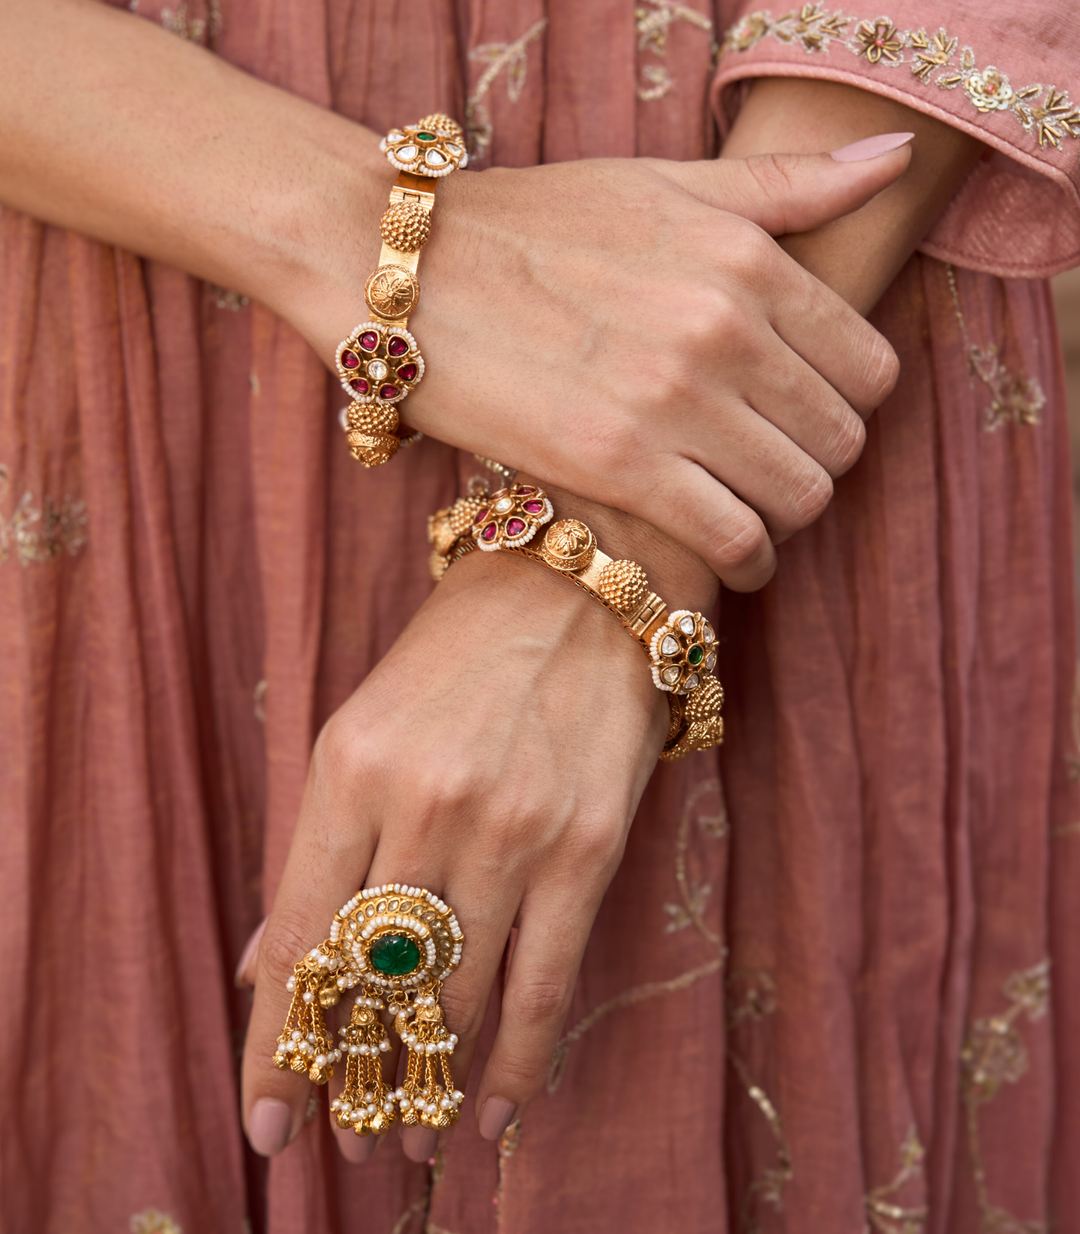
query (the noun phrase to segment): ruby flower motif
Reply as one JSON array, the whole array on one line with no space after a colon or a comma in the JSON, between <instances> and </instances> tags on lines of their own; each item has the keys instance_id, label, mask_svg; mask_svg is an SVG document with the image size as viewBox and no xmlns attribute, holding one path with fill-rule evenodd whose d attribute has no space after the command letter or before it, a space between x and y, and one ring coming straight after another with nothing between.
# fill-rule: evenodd
<instances>
[{"instance_id":1,"label":"ruby flower motif","mask_svg":"<svg viewBox=\"0 0 1080 1234\"><path fill-rule=\"evenodd\" d=\"M705 676L712 671L716 663L716 637L711 625L700 613L678 610L670 614L667 621L653 636L650 646L651 672L655 686L662 691L683 695L696 690Z\"/></svg>"},{"instance_id":2,"label":"ruby flower motif","mask_svg":"<svg viewBox=\"0 0 1080 1234\"><path fill-rule=\"evenodd\" d=\"M514 485L491 494L473 520L472 535L480 549L488 552L522 547L532 540L538 530L553 518L553 508L544 491L528 485Z\"/></svg>"},{"instance_id":3,"label":"ruby flower motif","mask_svg":"<svg viewBox=\"0 0 1080 1234\"><path fill-rule=\"evenodd\" d=\"M343 389L354 399L362 403L396 403L405 397L421 380L424 370L424 362L414 337L403 327L368 321L360 324L339 346L336 357L336 365Z\"/></svg>"}]
</instances>

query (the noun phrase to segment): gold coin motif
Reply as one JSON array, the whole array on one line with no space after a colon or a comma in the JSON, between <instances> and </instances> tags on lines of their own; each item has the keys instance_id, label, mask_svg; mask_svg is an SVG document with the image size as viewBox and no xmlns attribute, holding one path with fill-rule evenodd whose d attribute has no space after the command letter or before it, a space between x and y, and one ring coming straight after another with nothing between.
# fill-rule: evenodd
<instances>
[{"instance_id":1,"label":"gold coin motif","mask_svg":"<svg viewBox=\"0 0 1080 1234\"><path fill-rule=\"evenodd\" d=\"M546 563L561 571L576 571L587 567L595 554L596 548L595 537L589 528L578 520L568 519L556 522L549 528L540 548L540 553Z\"/></svg>"},{"instance_id":2,"label":"gold coin motif","mask_svg":"<svg viewBox=\"0 0 1080 1234\"><path fill-rule=\"evenodd\" d=\"M366 299L373 312L384 318L395 319L409 316L415 307L420 293L419 282L412 272L400 266L386 265L376 269L368 279L365 289Z\"/></svg>"}]
</instances>

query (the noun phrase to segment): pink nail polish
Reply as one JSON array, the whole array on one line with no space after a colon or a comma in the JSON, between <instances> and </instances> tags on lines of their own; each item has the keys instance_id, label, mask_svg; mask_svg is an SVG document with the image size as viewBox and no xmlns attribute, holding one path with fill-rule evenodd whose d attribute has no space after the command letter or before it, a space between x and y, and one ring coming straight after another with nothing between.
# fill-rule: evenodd
<instances>
[{"instance_id":1,"label":"pink nail polish","mask_svg":"<svg viewBox=\"0 0 1080 1234\"><path fill-rule=\"evenodd\" d=\"M438 1141L438 1133L433 1129L425 1127L410 1127L404 1129L402 1133L402 1144L404 1153L410 1160L420 1163L426 1163L433 1157Z\"/></svg>"},{"instance_id":2,"label":"pink nail polish","mask_svg":"<svg viewBox=\"0 0 1080 1234\"><path fill-rule=\"evenodd\" d=\"M914 135L911 131L876 135L851 143L831 152L831 156L834 160L842 162L853 162L871 159L902 147L913 139Z\"/></svg>"},{"instance_id":3,"label":"pink nail polish","mask_svg":"<svg viewBox=\"0 0 1080 1234\"><path fill-rule=\"evenodd\" d=\"M258 946L265 930L268 918L264 918L254 931L245 946L235 971L234 982L239 988L247 983L245 977L245 972L257 952Z\"/></svg>"},{"instance_id":4,"label":"pink nail polish","mask_svg":"<svg viewBox=\"0 0 1080 1234\"><path fill-rule=\"evenodd\" d=\"M513 1120L515 1113L515 1106L510 1102L500 1097L491 1097L484 1102L479 1119L479 1130L482 1137L490 1141L498 1139L503 1133Z\"/></svg>"},{"instance_id":5,"label":"pink nail polish","mask_svg":"<svg viewBox=\"0 0 1080 1234\"><path fill-rule=\"evenodd\" d=\"M284 1149L289 1141L292 1124L292 1112L285 1102L270 1098L262 1098L255 1103L248 1120L248 1137L252 1147L259 1154L267 1157L272 1156Z\"/></svg>"},{"instance_id":6,"label":"pink nail polish","mask_svg":"<svg viewBox=\"0 0 1080 1234\"><path fill-rule=\"evenodd\" d=\"M368 1160L377 1148L383 1137L372 1135L361 1137L350 1131L335 1131L335 1137L342 1155L350 1164L362 1164Z\"/></svg>"}]
</instances>

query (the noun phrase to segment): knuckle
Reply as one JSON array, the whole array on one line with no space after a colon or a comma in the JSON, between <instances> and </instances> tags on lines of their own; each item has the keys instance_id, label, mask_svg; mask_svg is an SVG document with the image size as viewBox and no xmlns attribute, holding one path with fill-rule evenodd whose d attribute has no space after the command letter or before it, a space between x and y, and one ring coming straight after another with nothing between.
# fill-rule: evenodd
<instances>
[{"instance_id":1,"label":"knuckle","mask_svg":"<svg viewBox=\"0 0 1080 1234\"><path fill-rule=\"evenodd\" d=\"M713 553L713 559L720 573L750 564L767 554L768 538L764 525L748 508L744 511L731 514L725 521Z\"/></svg>"},{"instance_id":2,"label":"knuckle","mask_svg":"<svg viewBox=\"0 0 1080 1234\"><path fill-rule=\"evenodd\" d=\"M757 282L773 266L778 249L774 242L761 228L745 220L728 240L725 251L725 264L745 281Z\"/></svg>"},{"instance_id":3,"label":"knuckle","mask_svg":"<svg viewBox=\"0 0 1080 1234\"><path fill-rule=\"evenodd\" d=\"M886 339L868 326L870 333L866 348L863 370L865 374L865 393L863 405L868 413L880 405L894 389L900 375L900 363L895 351Z\"/></svg>"},{"instance_id":4,"label":"knuckle","mask_svg":"<svg viewBox=\"0 0 1080 1234\"><path fill-rule=\"evenodd\" d=\"M833 483L828 473L818 465L812 463L807 466L805 474L792 496L791 506L792 520L796 528L805 527L817 519L824 511L833 497Z\"/></svg>"},{"instance_id":5,"label":"knuckle","mask_svg":"<svg viewBox=\"0 0 1080 1234\"><path fill-rule=\"evenodd\" d=\"M311 931L307 924L287 915L279 915L268 926L260 942L258 950L258 967L271 982L284 981L292 974L296 964L319 940Z\"/></svg>"},{"instance_id":6,"label":"knuckle","mask_svg":"<svg viewBox=\"0 0 1080 1234\"><path fill-rule=\"evenodd\" d=\"M477 999L454 991L448 986L440 992L439 998L443 1010L445 1022L450 1030L464 1041L470 1041L478 1035L482 1026L485 1008L481 1007Z\"/></svg>"},{"instance_id":7,"label":"knuckle","mask_svg":"<svg viewBox=\"0 0 1080 1234\"><path fill-rule=\"evenodd\" d=\"M830 440L828 446L828 470L834 476L839 475L848 470L860 458L866 439L866 426L862 419L846 406L834 419Z\"/></svg>"},{"instance_id":8,"label":"knuckle","mask_svg":"<svg viewBox=\"0 0 1080 1234\"><path fill-rule=\"evenodd\" d=\"M573 984L565 978L553 977L534 977L523 981L513 994L513 1008L515 1013L534 1026L558 1028L565 1018L573 992Z\"/></svg>"}]
</instances>

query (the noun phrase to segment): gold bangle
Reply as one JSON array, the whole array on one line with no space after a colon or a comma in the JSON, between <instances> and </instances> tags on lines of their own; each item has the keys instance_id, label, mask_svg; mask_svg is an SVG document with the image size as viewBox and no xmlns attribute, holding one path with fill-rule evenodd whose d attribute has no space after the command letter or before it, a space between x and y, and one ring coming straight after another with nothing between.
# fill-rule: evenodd
<instances>
[{"instance_id":1,"label":"gold bangle","mask_svg":"<svg viewBox=\"0 0 1080 1234\"><path fill-rule=\"evenodd\" d=\"M429 518L428 535L432 546L431 571L439 580L453 562L475 549L488 552L508 551L537 560L570 580L612 612L648 654L653 684L667 695L672 722L661 758L670 761L723 742L723 689L713 672L717 659L716 636L709 621L700 613L682 609L670 612L662 599L650 589L644 569L632 560L613 560L599 549L593 532L577 519L554 520L554 510L546 493L535 486L515 484L492 494L463 498ZM547 527L541 540L536 539L542 527Z\"/></svg>"},{"instance_id":2,"label":"gold bangle","mask_svg":"<svg viewBox=\"0 0 1080 1234\"><path fill-rule=\"evenodd\" d=\"M335 359L342 386L354 401L341 413L351 453L368 468L390 460L402 443L418 436L400 422L397 406L422 379L425 365L416 340L406 327L419 299L420 287L417 275L420 251L429 238L437 181L468 162L461 126L447 116L434 113L414 125L392 130L379 145L398 174L380 225L382 244L378 265L364 284L370 319L361 322L338 347Z\"/></svg>"}]
</instances>

